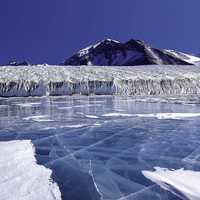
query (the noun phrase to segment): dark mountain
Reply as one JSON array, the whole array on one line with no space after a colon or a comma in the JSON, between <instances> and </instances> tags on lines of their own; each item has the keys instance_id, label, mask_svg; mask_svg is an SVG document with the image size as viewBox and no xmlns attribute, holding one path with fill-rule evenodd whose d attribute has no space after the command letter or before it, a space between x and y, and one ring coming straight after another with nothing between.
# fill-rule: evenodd
<instances>
[{"instance_id":1,"label":"dark mountain","mask_svg":"<svg viewBox=\"0 0 200 200\"><path fill-rule=\"evenodd\" d=\"M190 55L184 53L178 52L172 50L168 50L153 48L144 42L139 40L131 40L127 42L123 43L115 40L107 39L81 50L77 53L71 57L67 59L64 63L64 65L86 65L109 66L123 66L146 65L161 64L166 65L193 65L200 62L200 58Z\"/></svg>"}]
</instances>

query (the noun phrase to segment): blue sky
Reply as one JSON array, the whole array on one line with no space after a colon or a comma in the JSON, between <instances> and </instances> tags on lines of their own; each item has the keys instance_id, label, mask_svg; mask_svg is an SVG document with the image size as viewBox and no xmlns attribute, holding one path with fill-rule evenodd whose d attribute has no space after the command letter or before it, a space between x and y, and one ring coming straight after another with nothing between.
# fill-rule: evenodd
<instances>
[{"instance_id":1,"label":"blue sky","mask_svg":"<svg viewBox=\"0 0 200 200\"><path fill-rule=\"evenodd\" d=\"M100 40L107 38L111 38L122 41L126 41L132 38L144 40L155 47L174 49L194 53L200 53L200 28L199 24L200 18L200 0L56 0L0 0L0 64L6 63L11 59L21 60L26 59L33 63L42 63L46 62L51 64L60 63L78 50Z\"/></svg>"}]
</instances>

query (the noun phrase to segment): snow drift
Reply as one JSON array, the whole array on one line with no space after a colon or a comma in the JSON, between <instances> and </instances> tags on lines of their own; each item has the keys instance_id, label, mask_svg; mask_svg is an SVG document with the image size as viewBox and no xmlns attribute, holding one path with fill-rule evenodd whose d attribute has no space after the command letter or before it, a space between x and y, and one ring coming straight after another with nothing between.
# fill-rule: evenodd
<instances>
[{"instance_id":1,"label":"snow drift","mask_svg":"<svg viewBox=\"0 0 200 200\"><path fill-rule=\"evenodd\" d=\"M70 66L50 66L38 65L36 66L5 66L0 68L0 97L25 96L47 96L80 94L85 95L93 94L98 95L111 95L115 94L120 95L182 95L200 94L200 68L196 66L174 66L158 65L123 67L108 67Z\"/></svg>"}]
</instances>

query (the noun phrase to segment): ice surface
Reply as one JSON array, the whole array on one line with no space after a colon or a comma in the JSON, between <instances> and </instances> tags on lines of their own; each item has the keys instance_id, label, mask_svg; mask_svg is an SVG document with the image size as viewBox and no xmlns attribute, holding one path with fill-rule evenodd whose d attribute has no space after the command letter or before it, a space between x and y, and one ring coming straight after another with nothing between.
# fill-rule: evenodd
<instances>
[{"instance_id":1,"label":"ice surface","mask_svg":"<svg viewBox=\"0 0 200 200\"><path fill-rule=\"evenodd\" d=\"M40 105L40 103L26 103L22 104L15 104L18 106L25 107L29 107L36 106Z\"/></svg>"},{"instance_id":2,"label":"ice surface","mask_svg":"<svg viewBox=\"0 0 200 200\"><path fill-rule=\"evenodd\" d=\"M185 119L197 117L200 117L200 113L159 113L143 114L135 114L121 113L117 112L119 113L108 113L101 115L104 117L140 117L149 118L166 119Z\"/></svg>"},{"instance_id":3,"label":"ice surface","mask_svg":"<svg viewBox=\"0 0 200 200\"><path fill-rule=\"evenodd\" d=\"M200 172L196 172L194 171L181 169L177 170L172 170L156 167L155 166L155 171L151 172L152 171L143 171L144 176L161 186L163 188L170 191L170 192L174 193L181 198L185 199L185 197L186 197L191 200L199 200L200 198Z\"/></svg>"},{"instance_id":4,"label":"ice surface","mask_svg":"<svg viewBox=\"0 0 200 200\"><path fill-rule=\"evenodd\" d=\"M53 66L40 65L36 66L11 66L13 67L5 66L0 68L0 96L4 97L19 96L49 96L68 95L79 94L86 95L90 94L103 95L108 95L115 94L129 96L136 96L175 95L196 95L200 94L200 85L199 81L200 77L200 68L197 66L172 66L160 65L124 67L112 67L80 66L82 67L76 66ZM33 103L32 106L36 106Z\"/></svg>"},{"instance_id":5,"label":"ice surface","mask_svg":"<svg viewBox=\"0 0 200 200\"><path fill-rule=\"evenodd\" d=\"M51 176L53 172L49 169L48 169L43 166L37 164L34 156L35 150L31 142L32 141L26 140L22 141L0 142L0 199L11 200L44 200L44 199L49 200L61 200L61 194L59 188L57 184L52 182Z\"/></svg>"},{"instance_id":6,"label":"ice surface","mask_svg":"<svg viewBox=\"0 0 200 200\"><path fill-rule=\"evenodd\" d=\"M60 189L62 200L120 200L179 200L183 199L170 191L163 189L157 184L152 182L143 175L142 171L152 172L155 166L175 170L183 168L187 171L191 171L200 172L200 136L199 132L200 128L200 105L198 96L188 97L138 97L102 96L68 96L64 97L37 97L0 98L0 119L0 141L19 141L30 140L34 146L35 150L35 157L37 161L35 165L41 167L49 172L48 178ZM0 159L15 160L13 157L23 159L22 166L30 160L26 152L23 148L18 157L15 153L12 156L8 151L4 157L0 155ZM159 120L156 114L169 118L168 120ZM20 104L35 105L33 106L18 106ZM32 172L30 165L28 169L23 171ZM12 182L14 177L11 177L6 180ZM139 114L152 117L146 117L136 116ZM16 171L11 167L10 174ZM12 145L7 146L7 150L11 149ZM15 168L21 170L21 165ZM182 120L173 119L178 117ZM0 142L0 149L3 147Z\"/></svg>"},{"instance_id":7,"label":"ice surface","mask_svg":"<svg viewBox=\"0 0 200 200\"><path fill-rule=\"evenodd\" d=\"M93 115L85 115L85 117L89 118L98 119L100 117Z\"/></svg>"},{"instance_id":8,"label":"ice surface","mask_svg":"<svg viewBox=\"0 0 200 200\"><path fill-rule=\"evenodd\" d=\"M108 113L101 115L104 117L129 117L136 116L136 115L124 113Z\"/></svg>"},{"instance_id":9,"label":"ice surface","mask_svg":"<svg viewBox=\"0 0 200 200\"><path fill-rule=\"evenodd\" d=\"M141 117L148 117L146 118L151 117L149 118L154 117L160 119L184 119L196 117L200 117L200 113L156 113L152 114L136 114L136 116Z\"/></svg>"}]
</instances>

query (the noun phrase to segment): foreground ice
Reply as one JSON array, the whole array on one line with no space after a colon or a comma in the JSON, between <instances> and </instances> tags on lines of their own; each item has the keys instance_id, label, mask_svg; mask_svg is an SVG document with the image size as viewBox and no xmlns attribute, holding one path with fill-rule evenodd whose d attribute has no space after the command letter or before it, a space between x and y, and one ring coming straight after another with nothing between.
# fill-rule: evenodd
<instances>
[{"instance_id":1,"label":"foreground ice","mask_svg":"<svg viewBox=\"0 0 200 200\"><path fill-rule=\"evenodd\" d=\"M161 186L163 188L171 192L176 194L178 196L183 199L186 197L191 200L199 200L200 198L200 172L196 172L194 171L181 169L177 170L172 170L156 167L154 172L148 171L143 171L144 176Z\"/></svg>"},{"instance_id":2,"label":"foreground ice","mask_svg":"<svg viewBox=\"0 0 200 200\"><path fill-rule=\"evenodd\" d=\"M200 136L199 132L200 128L200 106L198 97L191 99L189 98L183 99L159 97L143 98L139 99L131 97L109 96L66 96L64 97L58 97L0 98L0 141L4 142L0 144L0 158L5 162L0 162L4 167L8 160L10 164L7 168L11 174L2 184L11 183L16 180L12 175L18 171L22 177L23 187L31 185L32 175L36 176L35 168L39 167L48 172L46 176L40 175L36 182L42 178L57 185L60 191L62 200L160 200L180 200L185 199L177 196L181 191L173 193L158 186L158 184L152 182L143 175L142 171L153 171L154 166L159 166L160 168L175 169L183 168L188 171L193 171L200 172ZM34 154L33 148L29 148L31 143L34 144L35 152L35 160L29 164L30 156ZM15 150L11 151L15 145L16 139L19 143L21 139L20 147L22 151ZM17 165L14 163L15 159L20 160L21 164ZM25 150L24 140L29 140ZM27 180L26 174L30 174L30 178ZM6 146L7 152L1 150ZM0 187L1 191L6 189L6 187ZM2 175L2 180L5 173L1 170ZM5 141L15 141L13 144ZM27 164L29 168L23 168ZM44 184L39 188L43 189ZM10 189L15 191L15 187Z\"/></svg>"},{"instance_id":3,"label":"foreground ice","mask_svg":"<svg viewBox=\"0 0 200 200\"><path fill-rule=\"evenodd\" d=\"M34 148L31 141L26 140L24 141L20 141L0 142L0 199L11 200L61 200L61 194L59 188L57 184L52 182L51 177L52 171L48 169L43 166L37 164L34 156L35 152Z\"/></svg>"},{"instance_id":4,"label":"foreground ice","mask_svg":"<svg viewBox=\"0 0 200 200\"><path fill-rule=\"evenodd\" d=\"M199 81L200 75L200 68L197 66L174 66L159 65L123 67L115 67L107 66L109 67L85 66L50 66L38 65L36 66L8 66L0 67L0 96L4 97L19 96L51 96L81 94L86 95L90 94L103 95L115 94L128 96L132 95L183 95L200 94L200 85ZM27 104L26 106L34 106L36 105Z\"/></svg>"}]
</instances>

